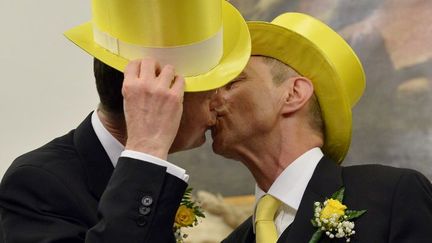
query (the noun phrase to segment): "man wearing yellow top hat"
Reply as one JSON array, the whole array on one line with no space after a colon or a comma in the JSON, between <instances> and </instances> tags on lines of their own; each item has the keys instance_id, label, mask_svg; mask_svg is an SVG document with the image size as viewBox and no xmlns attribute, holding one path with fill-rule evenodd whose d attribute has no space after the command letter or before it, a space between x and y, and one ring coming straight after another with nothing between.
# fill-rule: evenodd
<instances>
[{"instance_id":1,"label":"man wearing yellow top hat","mask_svg":"<svg viewBox=\"0 0 432 243\"><path fill-rule=\"evenodd\" d=\"M153 1L137 0L92 0L92 20L64 33L71 41L94 57L94 70L100 102L98 109L90 114L77 128L39 148L16 159L3 177L0 187L1 225L6 243L67 242L116 243L125 242L156 243L175 242L173 230L174 218L187 185L188 176L185 170L166 161L167 153L200 146L205 140L204 132L215 122L215 114L209 111L209 102L214 89L223 86L239 74L246 64L250 56L250 37L246 23L236 9L224 0ZM194 92L183 95L183 91Z\"/></svg>"},{"instance_id":2,"label":"man wearing yellow top hat","mask_svg":"<svg viewBox=\"0 0 432 243\"><path fill-rule=\"evenodd\" d=\"M214 152L240 161L250 170L256 181L256 194L257 202L254 215L248 219L222 242L231 243L254 242L260 243L295 242L432 242L431 228L432 220L432 185L423 175L415 171L375 165L344 167L340 166L349 149L352 126L352 108L361 96L365 87L365 77L361 63L351 48L339 35L326 25L308 15L297 13L287 13L281 15L271 22L248 22L252 43L252 56L243 72L234 80L218 90L211 102L211 108L217 112L217 124L212 130Z\"/></svg>"}]
</instances>

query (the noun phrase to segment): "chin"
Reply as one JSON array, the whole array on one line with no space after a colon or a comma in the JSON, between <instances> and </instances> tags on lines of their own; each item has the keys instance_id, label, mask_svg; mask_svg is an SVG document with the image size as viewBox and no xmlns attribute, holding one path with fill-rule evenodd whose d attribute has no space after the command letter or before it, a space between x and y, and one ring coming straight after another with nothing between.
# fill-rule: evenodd
<instances>
[{"instance_id":1,"label":"chin","mask_svg":"<svg viewBox=\"0 0 432 243\"><path fill-rule=\"evenodd\" d=\"M219 155L224 157L225 158L231 159L238 160L238 159L233 152L227 148L231 148L228 146L225 145L227 144L223 144L213 143L212 146L213 152Z\"/></svg>"},{"instance_id":2,"label":"chin","mask_svg":"<svg viewBox=\"0 0 432 243\"><path fill-rule=\"evenodd\" d=\"M223 143L223 139L221 137L220 133L218 134L214 131L213 130L211 134L212 136L212 149L214 153L221 155L222 150L223 151L222 147Z\"/></svg>"},{"instance_id":3,"label":"chin","mask_svg":"<svg viewBox=\"0 0 432 243\"><path fill-rule=\"evenodd\" d=\"M205 131L206 130L198 132L195 130L193 131L188 133L183 130L183 131L179 132L175 138L172 144L170 149L170 153L171 153L188 150L193 149L199 147L204 144L206 140Z\"/></svg>"},{"instance_id":4,"label":"chin","mask_svg":"<svg viewBox=\"0 0 432 243\"><path fill-rule=\"evenodd\" d=\"M212 149L214 153L215 153L229 159L239 160L239 159L237 155L233 141L228 138L223 138L220 134L218 135L213 137Z\"/></svg>"},{"instance_id":5,"label":"chin","mask_svg":"<svg viewBox=\"0 0 432 243\"><path fill-rule=\"evenodd\" d=\"M213 141L212 145L212 149L215 154L221 155L221 151L223 150L220 149L220 145L219 147L218 144Z\"/></svg>"},{"instance_id":6,"label":"chin","mask_svg":"<svg viewBox=\"0 0 432 243\"><path fill-rule=\"evenodd\" d=\"M214 153L218 154L219 155L224 156L226 148L225 144L226 145L220 137L217 136L213 138L212 148Z\"/></svg>"},{"instance_id":7,"label":"chin","mask_svg":"<svg viewBox=\"0 0 432 243\"><path fill-rule=\"evenodd\" d=\"M198 138L193 140L189 140L189 141L177 147L177 151L175 152L188 150L192 149L197 148L201 146L205 143L206 139L206 138L204 135Z\"/></svg>"},{"instance_id":8,"label":"chin","mask_svg":"<svg viewBox=\"0 0 432 243\"><path fill-rule=\"evenodd\" d=\"M194 144L189 148L191 149L196 148L201 146L205 143L206 139L205 135L204 134L201 138L196 140Z\"/></svg>"}]
</instances>

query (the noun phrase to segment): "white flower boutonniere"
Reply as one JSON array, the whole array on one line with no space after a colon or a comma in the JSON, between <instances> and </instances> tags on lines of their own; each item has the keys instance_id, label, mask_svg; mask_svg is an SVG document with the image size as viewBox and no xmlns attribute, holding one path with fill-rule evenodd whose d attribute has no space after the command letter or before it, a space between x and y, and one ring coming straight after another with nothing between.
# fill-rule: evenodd
<instances>
[{"instance_id":1,"label":"white flower boutonniere","mask_svg":"<svg viewBox=\"0 0 432 243\"><path fill-rule=\"evenodd\" d=\"M356 233L354 229L355 225L351 220L359 217L364 214L368 210L348 210L346 205L342 204L344 195L345 188L343 187L333 194L330 199L325 200L323 203L319 202L314 202L314 219L311 220L313 226L317 228L316 232L314 234L308 243L317 243L321 237L324 232L329 238L345 238L346 242L350 242L350 237Z\"/></svg>"},{"instance_id":2,"label":"white flower boutonniere","mask_svg":"<svg viewBox=\"0 0 432 243\"><path fill-rule=\"evenodd\" d=\"M176 243L183 243L184 239L188 237L188 235L181 232L181 227L192 227L198 225L198 217L205 218L205 216L202 211L201 207L199 206L197 202L193 201L191 196L192 188L185 189L186 190L179 207L176 214L173 228L175 237L176 239Z\"/></svg>"}]
</instances>

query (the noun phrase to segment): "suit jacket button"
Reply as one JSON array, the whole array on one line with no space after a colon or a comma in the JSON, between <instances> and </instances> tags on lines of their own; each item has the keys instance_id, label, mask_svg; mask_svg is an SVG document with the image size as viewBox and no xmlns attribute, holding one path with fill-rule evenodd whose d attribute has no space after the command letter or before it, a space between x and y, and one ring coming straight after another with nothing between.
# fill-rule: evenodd
<instances>
[{"instance_id":1,"label":"suit jacket button","mask_svg":"<svg viewBox=\"0 0 432 243\"><path fill-rule=\"evenodd\" d=\"M142 216L139 216L136 221L137 225L141 227L145 226L147 223L146 217Z\"/></svg>"},{"instance_id":2,"label":"suit jacket button","mask_svg":"<svg viewBox=\"0 0 432 243\"><path fill-rule=\"evenodd\" d=\"M149 207L141 206L139 208L139 213L142 215L148 215L151 211L151 209Z\"/></svg>"},{"instance_id":3,"label":"suit jacket button","mask_svg":"<svg viewBox=\"0 0 432 243\"><path fill-rule=\"evenodd\" d=\"M144 196L143 198L142 196L141 203L145 206L150 206L153 202L153 201L152 197L148 196Z\"/></svg>"}]
</instances>

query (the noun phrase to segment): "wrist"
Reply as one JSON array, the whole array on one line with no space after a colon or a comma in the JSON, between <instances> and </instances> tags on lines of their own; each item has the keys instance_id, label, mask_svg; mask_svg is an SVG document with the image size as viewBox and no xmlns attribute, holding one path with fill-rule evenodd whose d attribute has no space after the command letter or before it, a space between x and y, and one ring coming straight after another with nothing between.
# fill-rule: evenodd
<instances>
[{"instance_id":1,"label":"wrist","mask_svg":"<svg viewBox=\"0 0 432 243\"><path fill-rule=\"evenodd\" d=\"M148 154L161 159L163 160L167 160L168 152L169 148L165 148L164 146L159 145L149 142L141 143L143 142L139 143L130 142L128 141L125 146L125 150L129 150Z\"/></svg>"}]
</instances>

